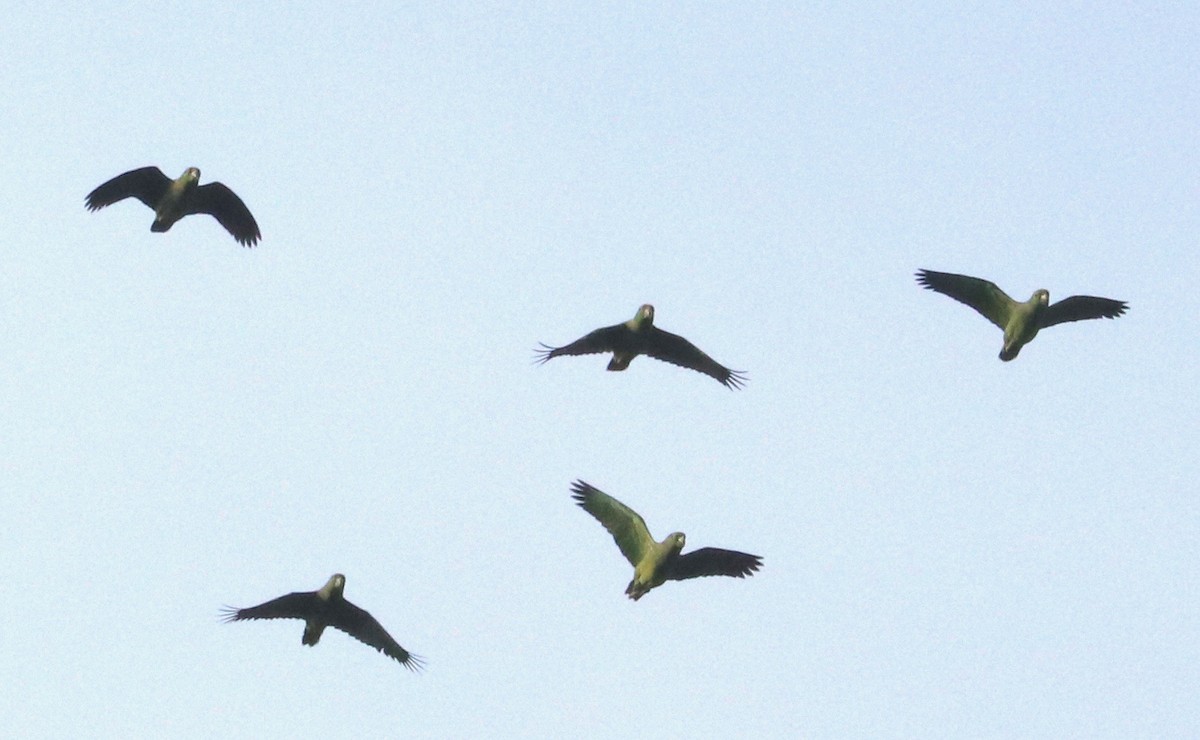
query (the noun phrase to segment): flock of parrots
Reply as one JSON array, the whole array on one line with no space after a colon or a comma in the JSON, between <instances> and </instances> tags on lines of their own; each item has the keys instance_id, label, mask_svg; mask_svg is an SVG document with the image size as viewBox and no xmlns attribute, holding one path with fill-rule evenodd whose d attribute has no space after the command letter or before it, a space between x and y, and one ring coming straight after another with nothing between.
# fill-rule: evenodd
<instances>
[{"instance_id":1,"label":"flock of parrots","mask_svg":"<svg viewBox=\"0 0 1200 740\"><path fill-rule=\"evenodd\" d=\"M635 570L625 592L634 601L667 581L719 575L744 578L761 568L762 557L736 551L707 547L682 554L686 535L675 531L659 543L651 535L642 517L623 503L581 480L571 485L573 499L604 526ZM156 212L150 231L165 232L185 216L196 214L212 215L240 244L251 248L262 238L257 222L240 197L219 181L199 186L200 169L190 167L174 181L155 166L126 171L95 188L86 198L86 206L92 212L133 196ZM972 307L1004 332L1000 360L1011 361L1044 328L1065 322L1122 316L1128 308L1127 302L1092 296L1072 296L1051 304L1048 291L1039 288L1027 302L1016 302L992 282L973 277L922 269L916 275L918 284ZM646 304L628 321L595 330L560 348L542 344L536 358L541 364L557 356L612 353L606 370L623 371L640 354L706 374L732 390L745 385L746 373L722 366L686 339L654 326L654 306ZM344 598L345 576L336 573L316 592L294 592L253 607L224 610L225 621L288 618L305 620L302 644L315 646L327 626L340 630L416 671L423 667L424 659L402 648L370 614Z\"/></svg>"}]
</instances>

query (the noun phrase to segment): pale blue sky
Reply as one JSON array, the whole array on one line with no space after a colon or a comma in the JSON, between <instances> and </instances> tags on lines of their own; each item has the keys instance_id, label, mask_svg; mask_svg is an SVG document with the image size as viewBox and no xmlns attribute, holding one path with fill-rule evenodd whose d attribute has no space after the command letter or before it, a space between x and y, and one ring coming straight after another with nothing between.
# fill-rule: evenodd
<instances>
[{"instance_id":1,"label":"pale blue sky","mask_svg":"<svg viewBox=\"0 0 1200 740\"><path fill-rule=\"evenodd\" d=\"M1195 736L1200 733L1200 525L1198 441L1200 14L1190 5L1136 9L1123 3L861 4L468 4L393 7L142 4L10 8L0 32L3 250L0 483L7 501L0 545L9 602L0 641L0 725L25 737L564 737L930 737ZM634 604L621 595L631 571L604 530L569 499L579 477L639 509L654 533L763 555L756 577L671 583ZM915 285L918 267L981 275L1023 300L1038 288L1128 300L1126 317L1054 327L1003 364L1000 332L967 308ZM113 175L151 164L175 178L189 165L237 190L262 225L261 246L243 250L212 219L193 217L152 235L152 212L132 200L89 214L83 196ZM604 373L604 357L566 358L535 368L532 349L630 318L643 301L656 305L658 322L750 377L736 393L703 376L642 357L625 373ZM220 624L218 611L320 586L334 571L347 574L347 594L429 665L417 676L338 632L305 649L300 622Z\"/></svg>"}]
</instances>

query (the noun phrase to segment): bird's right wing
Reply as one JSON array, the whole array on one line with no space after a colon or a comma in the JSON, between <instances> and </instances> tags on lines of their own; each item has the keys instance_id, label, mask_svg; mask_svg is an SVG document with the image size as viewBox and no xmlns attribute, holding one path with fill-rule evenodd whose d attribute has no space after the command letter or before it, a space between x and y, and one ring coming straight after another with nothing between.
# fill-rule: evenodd
<instances>
[{"instance_id":1,"label":"bird's right wing","mask_svg":"<svg viewBox=\"0 0 1200 740\"><path fill-rule=\"evenodd\" d=\"M581 480L572 483L573 497L578 505L598 520L613 537L622 553L630 563L636 567L655 544L642 517L634 511L619 501Z\"/></svg>"},{"instance_id":2,"label":"bird's right wing","mask_svg":"<svg viewBox=\"0 0 1200 740\"><path fill-rule=\"evenodd\" d=\"M1092 319L1107 318L1112 319L1122 315L1128 308L1128 304L1123 301L1099 297L1078 295L1066 298L1051 305L1043 312L1040 323L1041 329L1061 323Z\"/></svg>"},{"instance_id":3,"label":"bird's right wing","mask_svg":"<svg viewBox=\"0 0 1200 740\"><path fill-rule=\"evenodd\" d=\"M741 388L747 380L744 372L730 369L720 364L685 338L653 326L649 331L646 354L656 359L703 373L717 380L729 389Z\"/></svg>"},{"instance_id":4,"label":"bird's right wing","mask_svg":"<svg viewBox=\"0 0 1200 740\"><path fill-rule=\"evenodd\" d=\"M342 598L331 617L329 625L342 631L398 661L411 670L418 671L424 666L424 660L401 647L371 614Z\"/></svg>"},{"instance_id":5,"label":"bird's right wing","mask_svg":"<svg viewBox=\"0 0 1200 740\"><path fill-rule=\"evenodd\" d=\"M135 197L150 208L154 209L172 182L158 167L149 166L124 173L113 178L94 189L86 198L86 207L92 212L129 197Z\"/></svg>"},{"instance_id":6,"label":"bird's right wing","mask_svg":"<svg viewBox=\"0 0 1200 740\"><path fill-rule=\"evenodd\" d=\"M563 355L581 355L611 352L617 349L623 339L629 332L628 327L623 323L595 330L567 345L560 347L552 347L541 343L542 349L535 350L538 364L544 363L555 357Z\"/></svg>"},{"instance_id":7,"label":"bird's right wing","mask_svg":"<svg viewBox=\"0 0 1200 740\"><path fill-rule=\"evenodd\" d=\"M978 278L958 274L946 273L923 269L916 274L918 283L926 288L946 295L974 309L1002 330L1006 328L1012 309L1016 302L992 282Z\"/></svg>"},{"instance_id":8,"label":"bird's right wing","mask_svg":"<svg viewBox=\"0 0 1200 740\"><path fill-rule=\"evenodd\" d=\"M286 618L306 619L314 613L317 599L317 592L294 592L256 606L240 609L226 607L221 611L225 622L245 620Z\"/></svg>"},{"instance_id":9,"label":"bird's right wing","mask_svg":"<svg viewBox=\"0 0 1200 740\"><path fill-rule=\"evenodd\" d=\"M193 198L189 202L187 212L191 214L203 213L213 216L242 245L252 247L262 237L259 228L253 216L242 200L230 188L219 182L213 182L196 188Z\"/></svg>"},{"instance_id":10,"label":"bird's right wing","mask_svg":"<svg viewBox=\"0 0 1200 740\"><path fill-rule=\"evenodd\" d=\"M713 576L729 576L743 578L759 569L762 564L762 557L736 551L707 547L683 554L672 562L666 578L673 580L681 580L698 577Z\"/></svg>"}]
</instances>

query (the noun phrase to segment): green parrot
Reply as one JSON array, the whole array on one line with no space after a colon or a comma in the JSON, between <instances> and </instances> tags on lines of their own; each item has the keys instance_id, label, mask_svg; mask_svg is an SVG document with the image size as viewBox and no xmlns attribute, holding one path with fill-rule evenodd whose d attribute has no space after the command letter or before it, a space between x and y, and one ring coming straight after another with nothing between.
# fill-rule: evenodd
<instances>
[{"instance_id":1,"label":"green parrot","mask_svg":"<svg viewBox=\"0 0 1200 740\"><path fill-rule=\"evenodd\" d=\"M762 564L762 557L741 552L709 547L682 554L686 536L681 532L673 532L661 542L655 542L642 517L619 501L579 479L572 486L573 497L577 504L598 520L613 537L622 553L634 567L634 575L624 592L634 601L669 580L680 580L708 576L727 576L743 578L758 570Z\"/></svg>"},{"instance_id":2,"label":"green parrot","mask_svg":"<svg viewBox=\"0 0 1200 740\"><path fill-rule=\"evenodd\" d=\"M305 620L305 627L301 644L312 646L318 643L326 626L334 627L396 660L411 670L418 671L424 667L424 660L401 647L369 613L344 598L345 577L339 573L332 576L320 590L313 592L294 592L253 607L238 609L227 607L223 609L224 622L247 620L289 618Z\"/></svg>"},{"instance_id":3,"label":"green parrot","mask_svg":"<svg viewBox=\"0 0 1200 740\"><path fill-rule=\"evenodd\" d=\"M731 389L740 388L746 381L745 372L727 369L684 338L654 326L654 306L645 303L638 310L634 318L623 323L598 329L565 346L557 347L541 344L542 349L536 351L539 365L561 355L580 355L613 352L613 356L606 369L610 371L624 371L638 354L644 354L657 359L709 375Z\"/></svg>"},{"instance_id":4,"label":"green parrot","mask_svg":"<svg viewBox=\"0 0 1200 740\"><path fill-rule=\"evenodd\" d=\"M185 216L195 214L210 214L242 245L252 247L262 236L251 212L233 191L218 181L199 186L200 169L190 166L177 180L171 180L158 167L150 166L129 171L115 177L96 188L85 198L88 211L95 211L129 197L135 197L156 212L151 228L151 232L164 232Z\"/></svg>"},{"instance_id":5,"label":"green parrot","mask_svg":"<svg viewBox=\"0 0 1200 740\"><path fill-rule=\"evenodd\" d=\"M974 309L1004 331L1004 343L998 358L1007 362L1016 358L1022 347L1034 339L1040 329L1067 322L1103 318L1113 319L1124 314L1128 308L1127 302L1092 296L1071 296L1050 305L1048 290L1042 289L1036 290L1027 302L1016 302L992 282L969 276L922 269L916 275L918 283L926 288L946 295Z\"/></svg>"}]
</instances>

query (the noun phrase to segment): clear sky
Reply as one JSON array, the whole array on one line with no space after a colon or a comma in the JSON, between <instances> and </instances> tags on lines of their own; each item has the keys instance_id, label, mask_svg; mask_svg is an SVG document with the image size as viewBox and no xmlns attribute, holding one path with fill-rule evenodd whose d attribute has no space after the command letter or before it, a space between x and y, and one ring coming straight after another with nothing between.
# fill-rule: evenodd
<instances>
[{"instance_id":1,"label":"clear sky","mask_svg":"<svg viewBox=\"0 0 1200 740\"><path fill-rule=\"evenodd\" d=\"M3 177L0 181L0 472L5 618L0 634L0 726L27 737L735 737L1194 737L1200 733L1200 449L1198 429L1200 18L1194 5L1108 3L688 4L150 4L26 4L8 9L1 31ZM633 604L621 594L632 571L601 526L571 502L569 484L580 477L641 511L654 534L762 554L766 565L754 578L672 582ZM1036 288L1128 300L1126 317L1048 328L1010 364L997 360L1002 334L972 310L914 283L918 267L982 276L1024 301ZM176 177L191 165L240 194L263 228L260 246L244 250L211 218L194 216L152 235L152 212L133 200L88 214L83 196L113 175L151 164ZM220 624L218 611L320 586L336 571L347 575L346 594L429 664L418 676L337 631L303 648L299 621ZM730 392L708 377L643 357L618 374L599 355L532 365L536 343L560 344L627 318L648 301L659 323L749 376L747 388Z\"/></svg>"}]
</instances>

